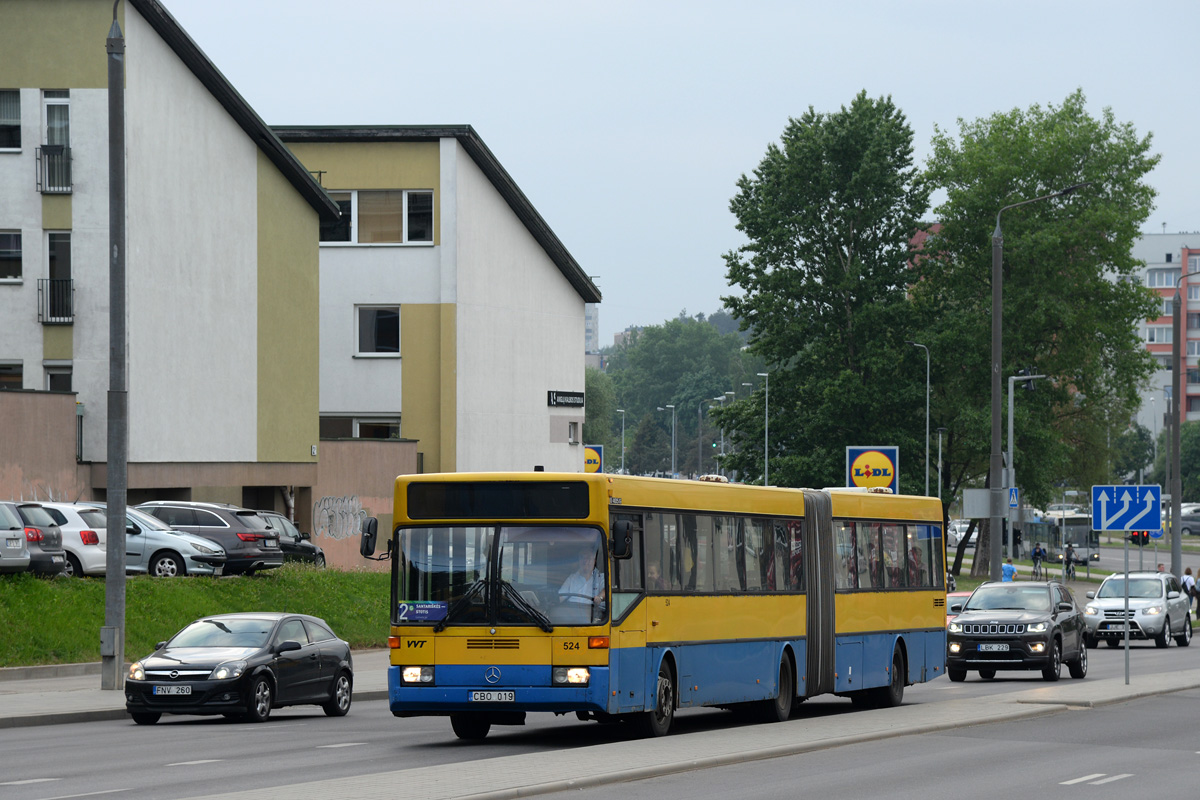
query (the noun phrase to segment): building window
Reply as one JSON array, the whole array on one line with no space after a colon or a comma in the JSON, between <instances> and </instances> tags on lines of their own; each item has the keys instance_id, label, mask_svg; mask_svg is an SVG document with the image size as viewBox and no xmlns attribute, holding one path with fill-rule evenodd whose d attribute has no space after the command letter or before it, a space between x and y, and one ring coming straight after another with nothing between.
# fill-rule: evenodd
<instances>
[{"instance_id":1,"label":"building window","mask_svg":"<svg viewBox=\"0 0 1200 800\"><path fill-rule=\"evenodd\" d=\"M1158 355L1154 357L1161 369L1171 369L1171 357L1168 355Z\"/></svg>"},{"instance_id":2,"label":"building window","mask_svg":"<svg viewBox=\"0 0 1200 800\"><path fill-rule=\"evenodd\" d=\"M321 439L346 439L351 438L374 439L400 439L400 418L383 418L361 419L353 417L321 417L319 423L319 434Z\"/></svg>"},{"instance_id":3,"label":"building window","mask_svg":"<svg viewBox=\"0 0 1200 800\"><path fill-rule=\"evenodd\" d=\"M1190 413L1200 411L1200 397L1187 397L1187 412Z\"/></svg>"},{"instance_id":4,"label":"building window","mask_svg":"<svg viewBox=\"0 0 1200 800\"><path fill-rule=\"evenodd\" d=\"M400 355L400 341L399 306L361 306L356 308L357 318L357 355Z\"/></svg>"},{"instance_id":5,"label":"building window","mask_svg":"<svg viewBox=\"0 0 1200 800\"><path fill-rule=\"evenodd\" d=\"M1153 288L1174 288L1181 272L1177 269L1151 269L1147 271L1147 286Z\"/></svg>"},{"instance_id":6,"label":"building window","mask_svg":"<svg viewBox=\"0 0 1200 800\"><path fill-rule=\"evenodd\" d=\"M46 387L47 391L66 392L72 392L72 371L71 367L66 367L56 366L56 367L45 367Z\"/></svg>"},{"instance_id":7,"label":"building window","mask_svg":"<svg viewBox=\"0 0 1200 800\"><path fill-rule=\"evenodd\" d=\"M11 361L9 362L0 362L0 390L19 390L23 388L23 362L17 361Z\"/></svg>"},{"instance_id":8,"label":"building window","mask_svg":"<svg viewBox=\"0 0 1200 800\"><path fill-rule=\"evenodd\" d=\"M19 149L21 145L20 106L20 95L19 90L0 90L0 149Z\"/></svg>"},{"instance_id":9,"label":"building window","mask_svg":"<svg viewBox=\"0 0 1200 800\"><path fill-rule=\"evenodd\" d=\"M1189 272L1200 268L1200 256L1192 255L1188 259L1188 266Z\"/></svg>"},{"instance_id":10,"label":"building window","mask_svg":"<svg viewBox=\"0 0 1200 800\"><path fill-rule=\"evenodd\" d=\"M1148 325L1146 329L1146 342L1160 344L1173 342L1172 331L1172 327L1169 325Z\"/></svg>"},{"instance_id":11,"label":"building window","mask_svg":"<svg viewBox=\"0 0 1200 800\"><path fill-rule=\"evenodd\" d=\"M1187 343L1187 356L1200 356L1200 340L1189 340ZM1169 356L1162 359L1163 366L1169 366Z\"/></svg>"},{"instance_id":12,"label":"building window","mask_svg":"<svg viewBox=\"0 0 1200 800\"><path fill-rule=\"evenodd\" d=\"M1193 301L1200 300L1200 285L1189 285L1187 288L1187 301Z\"/></svg>"},{"instance_id":13,"label":"building window","mask_svg":"<svg viewBox=\"0 0 1200 800\"><path fill-rule=\"evenodd\" d=\"M1174 302L1173 297L1163 299L1163 307L1162 316L1173 316L1174 310ZM1189 300L1192 299L1190 295L1193 288L1200 290L1200 286L1196 287L1189 287Z\"/></svg>"},{"instance_id":14,"label":"building window","mask_svg":"<svg viewBox=\"0 0 1200 800\"><path fill-rule=\"evenodd\" d=\"M1190 368L1186 372L1186 379L1188 384L1200 384L1200 369Z\"/></svg>"},{"instance_id":15,"label":"building window","mask_svg":"<svg viewBox=\"0 0 1200 800\"><path fill-rule=\"evenodd\" d=\"M0 279L20 279L22 275L22 244L21 233L17 231L0 231Z\"/></svg>"},{"instance_id":16,"label":"building window","mask_svg":"<svg viewBox=\"0 0 1200 800\"><path fill-rule=\"evenodd\" d=\"M342 217L335 223L325 223L321 225L320 241L326 243L338 242L364 244L433 244L434 230L433 192L429 190L359 190L348 192L330 192L330 196L342 209Z\"/></svg>"},{"instance_id":17,"label":"building window","mask_svg":"<svg viewBox=\"0 0 1200 800\"><path fill-rule=\"evenodd\" d=\"M1187 313L1187 327L1189 330L1196 329L1200 329L1200 313Z\"/></svg>"}]
</instances>

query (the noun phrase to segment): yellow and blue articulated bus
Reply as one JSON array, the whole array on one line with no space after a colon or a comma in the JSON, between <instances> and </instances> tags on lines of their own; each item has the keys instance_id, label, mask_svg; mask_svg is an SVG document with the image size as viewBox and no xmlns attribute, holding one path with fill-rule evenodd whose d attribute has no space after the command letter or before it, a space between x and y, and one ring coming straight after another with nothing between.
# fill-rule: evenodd
<instances>
[{"instance_id":1,"label":"yellow and blue articulated bus","mask_svg":"<svg viewBox=\"0 0 1200 800\"><path fill-rule=\"evenodd\" d=\"M942 675L946 653L944 554L940 500L845 489L807 490L597 474L533 473L436 474L401 476L395 481L394 526L381 557L392 561L389 706L397 717L443 715L461 739L482 739L493 725L522 725L528 712L574 713L581 719L630 721L646 736L666 735L678 708L713 706L744 710L766 721L785 720L797 701L829 692L868 707L899 705L906 686ZM376 551L377 521L366 520L360 550L370 558Z\"/></svg>"}]
</instances>

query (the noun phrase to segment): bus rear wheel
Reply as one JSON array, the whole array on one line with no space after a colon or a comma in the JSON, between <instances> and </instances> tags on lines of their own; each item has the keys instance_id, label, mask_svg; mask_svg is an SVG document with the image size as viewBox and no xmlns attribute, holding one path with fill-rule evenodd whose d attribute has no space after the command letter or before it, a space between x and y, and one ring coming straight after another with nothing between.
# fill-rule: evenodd
<instances>
[{"instance_id":1,"label":"bus rear wheel","mask_svg":"<svg viewBox=\"0 0 1200 800\"><path fill-rule=\"evenodd\" d=\"M640 714L639 722L642 735L648 738L664 736L669 732L673 722L675 706L675 687L674 680L670 666L665 658L659 668L656 686L656 696L653 710Z\"/></svg>"},{"instance_id":2,"label":"bus rear wheel","mask_svg":"<svg viewBox=\"0 0 1200 800\"><path fill-rule=\"evenodd\" d=\"M456 736L461 739L475 741L485 739L489 732L491 724L487 719L475 714L451 714L450 719L452 728Z\"/></svg>"}]
</instances>

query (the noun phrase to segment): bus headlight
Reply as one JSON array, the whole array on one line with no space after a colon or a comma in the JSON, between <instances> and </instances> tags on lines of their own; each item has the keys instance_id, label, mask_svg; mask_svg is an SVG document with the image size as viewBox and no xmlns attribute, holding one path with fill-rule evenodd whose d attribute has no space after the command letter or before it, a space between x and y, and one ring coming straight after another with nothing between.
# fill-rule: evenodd
<instances>
[{"instance_id":1,"label":"bus headlight","mask_svg":"<svg viewBox=\"0 0 1200 800\"><path fill-rule=\"evenodd\" d=\"M411 684L422 683L432 683L434 678L434 668L431 666L411 666L401 668L402 682Z\"/></svg>"},{"instance_id":2,"label":"bus headlight","mask_svg":"<svg viewBox=\"0 0 1200 800\"><path fill-rule=\"evenodd\" d=\"M552 672L552 682L556 685L587 685L590 679L590 673L588 668L582 667L555 667Z\"/></svg>"}]
</instances>

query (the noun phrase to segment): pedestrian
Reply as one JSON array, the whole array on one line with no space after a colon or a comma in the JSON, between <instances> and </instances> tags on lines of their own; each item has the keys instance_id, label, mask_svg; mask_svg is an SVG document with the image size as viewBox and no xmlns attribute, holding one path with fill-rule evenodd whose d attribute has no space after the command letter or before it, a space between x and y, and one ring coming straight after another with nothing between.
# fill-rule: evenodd
<instances>
[{"instance_id":1,"label":"pedestrian","mask_svg":"<svg viewBox=\"0 0 1200 800\"><path fill-rule=\"evenodd\" d=\"M1013 564L1010 557L1002 567L1002 582L1012 582L1016 580L1017 576L1017 569Z\"/></svg>"},{"instance_id":2,"label":"pedestrian","mask_svg":"<svg viewBox=\"0 0 1200 800\"><path fill-rule=\"evenodd\" d=\"M1192 606L1192 601L1196 596L1196 581L1193 575L1191 567L1186 567L1181 582L1184 594L1187 596L1189 603L1189 614Z\"/></svg>"},{"instance_id":3,"label":"pedestrian","mask_svg":"<svg viewBox=\"0 0 1200 800\"><path fill-rule=\"evenodd\" d=\"M1164 563L1158 563L1157 566L1156 570L1158 573L1162 573L1166 572Z\"/></svg>"}]
</instances>

